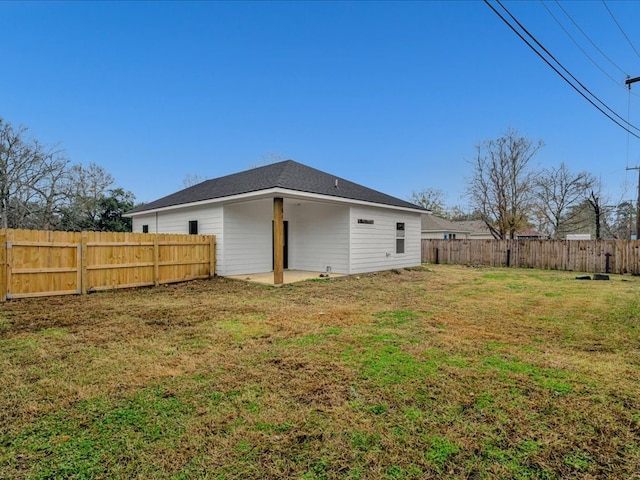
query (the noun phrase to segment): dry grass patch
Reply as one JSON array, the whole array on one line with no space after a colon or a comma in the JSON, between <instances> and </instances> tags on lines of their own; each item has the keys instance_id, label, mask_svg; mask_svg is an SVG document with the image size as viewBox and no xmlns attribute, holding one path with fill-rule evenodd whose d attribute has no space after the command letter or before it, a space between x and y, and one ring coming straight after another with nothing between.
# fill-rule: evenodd
<instances>
[{"instance_id":1,"label":"dry grass patch","mask_svg":"<svg viewBox=\"0 0 640 480\"><path fill-rule=\"evenodd\" d=\"M310 281L278 288L221 279L146 289L100 293L87 296L14 301L0 306L0 428L0 478L300 478L304 479L540 478L640 478L640 279L613 276L611 282L578 282L571 273L540 271L431 266L423 268L323 281Z\"/></svg>"}]
</instances>

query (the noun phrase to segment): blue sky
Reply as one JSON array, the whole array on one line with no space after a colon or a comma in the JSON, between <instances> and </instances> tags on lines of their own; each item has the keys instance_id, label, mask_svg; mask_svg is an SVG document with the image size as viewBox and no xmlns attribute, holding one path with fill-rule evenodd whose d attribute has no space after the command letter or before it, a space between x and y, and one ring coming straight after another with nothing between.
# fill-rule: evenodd
<instances>
[{"instance_id":1,"label":"blue sky","mask_svg":"<svg viewBox=\"0 0 640 480\"><path fill-rule=\"evenodd\" d=\"M73 163L98 163L115 177L117 185L133 192L139 201L150 201L180 189L187 174L211 178L243 170L277 159L291 159L402 198L427 186L445 191L448 205L465 204L464 191L477 143L500 136L509 127L546 144L534 160L535 166L548 167L566 162L573 171L586 170L599 177L615 201L621 197L636 199L637 173L625 169L640 164L640 140L630 137L583 99L527 47L483 2L147 2L0 2L0 115L8 122L29 127L30 134L47 144L60 143ZM640 59L601 2L564 1L559 2L594 43L618 66L606 60L570 22L554 2L503 2L510 10L567 69L617 113L640 127L640 82L629 93L624 84L625 74L640 76ZM640 2L606 2L635 49L640 49ZM585 56L545 9L546 5L594 61Z\"/></svg>"}]
</instances>

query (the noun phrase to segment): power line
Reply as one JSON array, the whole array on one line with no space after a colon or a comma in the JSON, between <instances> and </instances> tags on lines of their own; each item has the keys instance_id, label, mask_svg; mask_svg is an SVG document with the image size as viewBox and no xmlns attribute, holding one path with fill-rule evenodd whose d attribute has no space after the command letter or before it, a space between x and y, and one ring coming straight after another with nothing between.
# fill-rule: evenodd
<instances>
[{"instance_id":1,"label":"power line","mask_svg":"<svg viewBox=\"0 0 640 480\"><path fill-rule=\"evenodd\" d=\"M602 3L614 22L638 57L640 58L640 54L633 44L629 38L616 19L612 12L607 5L604 0L602 0Z\"/></svg>"},{"instance_id":2,"label":"power line","mask_svg":"<svg viewBox=\"0 0 640 480\"><path fill-rule=\"evenodd\" d=\"M614 66L624 75L628 75L628 73L626 72L616 63L600 49L582 29L566 10L561 5L558 0L554 0L557 5L569 19L573 24L583 35L600 54L605 58Z\"/></svg>"},{"instance_id":3,"label":"power line","mask_svg":"<svg viewBox=\"0 0 640 480\"><path fill-rule=\"evenodd\" d=\"M616 79L607 72L601 65L596 62L594 58L589 55L586 51L564 26L560 21L549 8L543 0L539 0L545 9L554 20L564 32L573 42L580 51L592 62L594 66L598 69L608 78L615 84L621 88L627 90L627 88L623 85ZM631 93L635 96L639 96L636 93Z\"/></svg>"},{"instance_id":4,"label":"power line","mask_svg":"<svg viewBox=\"0 0 640 480\"><path fill-rule=\"evenodd\" d=\"M634 126L612 109L596 95L592 92L583 84L557 59L531 34L499 0L497 2L507 13L511 18L544 52L547 55L568 75L585 91L605 108L620 120L633 128L640 131L640 128Z\"/></svg>"},{"instance_id":5,"label":"power line","mask_svg":"<svg viewBox=\"0 0 640 480\"><path fill-rule=\"evenodd\" d=\"M640 136L618 121L604 110L575 85L564 75L539 51L499 12L489 2L489 0L484 0L485 4L528 46L571 87L594 107L621 128L640 140ZM640 130L639 128L632 125L621 117L600 100L585 87L572 75L528 32L502 4L499 0L496 1L522 29L557 63L584 89L601 103L616 116L636 130Z\"/></svg>"}]
</instances>

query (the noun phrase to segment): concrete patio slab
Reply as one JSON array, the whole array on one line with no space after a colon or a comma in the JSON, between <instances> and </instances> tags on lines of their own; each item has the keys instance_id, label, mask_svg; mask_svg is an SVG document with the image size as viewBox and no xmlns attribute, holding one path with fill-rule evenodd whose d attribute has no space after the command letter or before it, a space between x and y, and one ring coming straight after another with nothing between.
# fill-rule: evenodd
<instances>
[{"instance_id":1,"label":"concrete patio slab","mask_svg":"<svg viewBox=\"0 0 640 480\"><path fill-rule=\"evenodd\" d=\"M334 273L328 274L322 272L318 272L294 270L284 270L284 284L286 284L313 279L328 278L326 277L320 277L321 274L325 275L329 275L329 278L336 278L344 275ZM259 273L239 275L234 275L226 276L225 278L252 282L269 285L274 285L274 277L273 272L262 272L264 273Z\"/></svg>"}]
</instances>

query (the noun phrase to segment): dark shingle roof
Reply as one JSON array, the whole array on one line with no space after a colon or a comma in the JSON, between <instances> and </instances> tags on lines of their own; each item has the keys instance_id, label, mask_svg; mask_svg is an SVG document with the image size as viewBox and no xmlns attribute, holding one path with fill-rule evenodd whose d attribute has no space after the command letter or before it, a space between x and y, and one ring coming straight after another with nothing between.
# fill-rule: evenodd
<instances>
[{"instance_id":1,"label":"dark shingle roof","mask_svg":"<svg viewBox=\"0 0 640 480\"><path fill-rule=\"evenodd\" d=\"M458 221L454 222L462 228L468 230L473 233L490 233L490 231L486 224L483 220L470 220L468 221Z\"/></svg>"},{"instance_id":2,"label":"dark shingle roof","mask_svg":"<svg viewBox=\"0 0 640 480\"><path fill-rule=\"evenodd\" d=\"M463 226L458 222L453 222L447 219L431 214L423 214L421 221L421 229L424 231L436 231L459 232L470 232L471 230Z\"/></svg>"},{"instance_id":3,"label":"dark shingle roof","mask_svg":"<svg viewBox=\"0 0 640 480\"><path fill-rule=\"evenodd\" d=\"M127 213L134 213L161 208L220 198L275 188L281 188L296 191L342 198L413 209L424 210L420 207L405 201L293 161L288 160L209 180L203 182L133 209Z\"/></svg>"}]
</instances>

